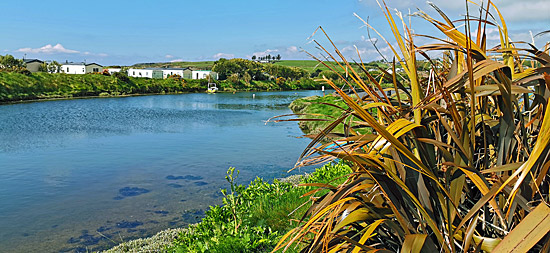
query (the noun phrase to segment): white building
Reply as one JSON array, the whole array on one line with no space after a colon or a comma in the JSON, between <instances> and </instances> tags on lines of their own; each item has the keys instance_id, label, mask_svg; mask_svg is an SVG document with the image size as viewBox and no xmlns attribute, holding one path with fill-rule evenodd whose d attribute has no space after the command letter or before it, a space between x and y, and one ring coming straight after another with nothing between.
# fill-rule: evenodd
<instances>
[{"instance_id":1,"label":"white building","mask_svg":"<svg viewBox=\"0 0 550 253\"><path fill-rule=\"evenodd\" d=\"M133 77L153 78L162 78L163 74L163 71L160 69L156 68L152 68L138 69L137 69L132 68L128 69L128 76Z\"/></svg>"},{"instance_id":2,"label":"white building","mask_svg":"<svg viewBox=\"0 0 550 253\"><path fill-rule=\"evenodd\" d=\"M101 65L95 63L91 63L87 64L83 62L67 62L61 65L61 71L62 73L71 74L83 74L90 73L101 72L103 68L102 67Z\"/></svg>"},{"instance_id":3,"label":"white building","mask_svg":"<svg viewBox=\"0 0 550 253\"><path fill-rule=\"evenodd\" d=\"M110 75L112 75L112 74L117 72L121 72L122 69L120 68L107 68L103 70L107 70Z\"/></svg>"},{"instance_id":4,"label":"white building","mask_svg":"<svg viewBox=\"0 0 550 253\"><path fill-rule=\"evenodd\" d=\"M163 78L165 79L172 75L178 75L183 78L187 78L187 79L191 78L191 70L188 68L165 68L167 69L162 69L163 74Z\"/></svg>"},{"instance_id":5,"label":"white building","mask_svg":"<svg viewBox=\"0 0 550 253\"><path fill-rule=\"evenodd\" d=\"M218 74L209 70L195 70L197 71L192 71L192 79L207 79L208 77L208 76L212 75L213 78L217 80L218 78Z\"/></svg>"}]
</instances>

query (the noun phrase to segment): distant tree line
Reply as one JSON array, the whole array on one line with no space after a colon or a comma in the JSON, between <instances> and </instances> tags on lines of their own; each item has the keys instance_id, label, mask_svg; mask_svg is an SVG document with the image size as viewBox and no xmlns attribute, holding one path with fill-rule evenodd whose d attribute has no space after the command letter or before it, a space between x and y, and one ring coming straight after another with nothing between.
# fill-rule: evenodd
<instances>
[{"instance_id":1,"label":"distant tree line","mask_svg":"<svg viewBox=\"0 0 550 253\"><path fill-rule=\"evenodd\" d=\"M254 61L266 61L270 62L275 61L280 61L281 59L281 57L279 53L277 56L272 56L269 54L264 56L258 56L254 55L250 58Z\"/></svg>"},{"instance_id":2,"label":"distant tree line","mask_svg":"<svg viewBox=\"0 0 550 253\"><path fill-rule=\"evenodd\" d=\"M291 67L269 64L262 64L258 62L244 59L239 59L237 58L228 60L222 58L214 63L212 70L218 73L221 80L242 81L249 83L251 81L276 80L279 76L288 80L296 80L309 77L309 73L304 69L296 67Z\"/></svg>"}]
</instances>

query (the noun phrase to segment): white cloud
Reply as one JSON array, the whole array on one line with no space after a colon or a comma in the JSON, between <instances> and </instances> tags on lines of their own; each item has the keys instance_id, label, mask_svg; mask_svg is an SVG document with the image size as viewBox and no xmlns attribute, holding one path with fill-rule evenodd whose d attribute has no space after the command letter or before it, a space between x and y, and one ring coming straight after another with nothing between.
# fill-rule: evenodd
<instances>
[{"instance_id":1,"label":"white cloud","mask_svg":"<svg viewBox=\"0 0 550 253\"><path fill-rule=\"evenodd\" d=\"M89 56L95 56L104 57L108 57L109 55L105 53L93 53L86 51L87 52L83 52L82 55Z\"/></svg>"},{"instance_id":2,"label":"white cloud","mask_svg":"<svg viewBox=\"0 0 550 253\"><path fill-rule=\"evenodd\" d=\"M23 48L16 50L16 52L29 53L35 53L52 54L59 53L74 54L79 53L79 51L68 49L67 49L62 45L58 43L54 47L50 44L44 46L40 48Z\"/></svg>"},{"instance_id":3,"label":"white cloud","mask_svg":"<svg viewBox=\"0 0 550 253\"><path fill-rule=\"evenodd\" d=\"M168 54L165 56L165 58L170 59L175 58L175 56Z\"/></svg>"},{"instance_id":4,"label":"white cloud","mask_svg":"<svg viewBox=\"0 0 550 253\"><path fill-rule=\"evenodd\" d=\"M497 5L505 19L511 21L537 21L535 20L547 21L545 22L550 25L548 13L550 12L550 6L547 0L523 0L521 1L503 1L507 4Z\"/></svg>"},{"instance_id":5,"label":"white cloud","mask_svg":"<svg viewBox=\"0 0 550 253\"><path fill-rule=\"evenodd\" d=\"M262 57L272 53L276 53L279 52L279 49L267 49L267 50L259 52L255 52L252 54L258 57Z\"/></svg>"},{"instance_id":6,"label":"white cloud","mask_svg":"<svg viewBox=\"0 0 550 253\"><path fill-rule=\"evenodd\" d=\"M494 0L493 2L502 14L506 22L515 21L529 22L527 21L537 22L539 26L541 22L549 25L549 20L550 6L547 0ZM418 8L427 12L435 18L440 18L426 2L432 2L437 6L452 19L456 19L463 18L466 12L466 8L465 1L443 0L387 0L385 1L392 14L394 8L402 12L405 17L409 10L414 13ZM382 14L376 1L368 0L358 0L358 2L373 10L372 14ZM479 15L479 4L483 1L479 0L472 0L476 4L469 3L470 14L474 15ZM499 19L498 14L492 7L489 11L494 15L496 19ZM484 9L487 4L487 0L483 0ZM383 4L381 0L378 1Z\"/></svg>"},{"instance_id":7,"label":"white cloud","mask_svg":"<svg viewBox=\"0 0 550 253\"><path fill-rule=\"evenodd\" d=\"M223 53L219 52L221 53L218 53L212 56L214 59L225 58L233 58L236 56L233 54Z\"/></svg>"},{"instance_id":8,"label":"white cloud","mask_svg":"<svg viewBox=\"0 0 550 253\"><path fill-rule=\"evenodd\" d=\"M287 48L286 51L290 53L297 53L298 51L298 47L295 46L291 46Z\"/></svg>"},{"instance_id":9,"label":"white cloud","mask_svg":"<svg viewBox=\"0 0 550 253\"><path fill-rule=\"evenodd\" d=\"M182 62L185 60L181 59L172 59L174 60L170 60L170 62Z\"/></svg>"},{"instance_id":10,"label":"white cloud","mask_svg":"<svg viewBox=\"0 0 550 253\"><path fill-rule=\"evenodd\" d=\"M548 23L549 18L548 14L550 11L550 7L547 0L523 0L519 1L515 0L498 0L493 2L497 7L507 22L512 21L545 21ZM464 1L433 0L434 3L444 11L449 10L465 12L465 5ZM478 6L471 4L469 6L470 12L475 11L475 15L478 15ZM498 14L492 7L490 11L497 19L499 19ZM484 3L484 9L487 3L486 0L482 2ZM479 0L474 2L479 3Z\"/></svg>"}]
</instances>

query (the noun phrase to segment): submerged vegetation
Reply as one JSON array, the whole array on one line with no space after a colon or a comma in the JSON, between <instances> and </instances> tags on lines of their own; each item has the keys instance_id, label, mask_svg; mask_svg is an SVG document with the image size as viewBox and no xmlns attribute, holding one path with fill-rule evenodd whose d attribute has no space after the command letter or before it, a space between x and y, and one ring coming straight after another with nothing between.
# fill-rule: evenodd
<instances>
[{"instance_id":1,"label":"submerged vegetation","mask_svg":"<svg viewBox=\"0 0 550 253\"><path fill-rule=\"evenodd\" d=\"M550 95L550 56L547 48L540 50L528 43L515 43L510 41L505 21L495 5L490 1L480 8L478 17L467 15L465 20L453 21L432 4L441 17L441 22L421 11L415 14L430 23L442 33L442 38L423 36L434 39L435 43L421 46L414 43L416 37L399 12L395 18L383 2L380 7L390 26L396 42L385 41L394 54L393 66L400 65L404 70L403 80L399 80L395 71L391 73L393 95L386 95L377 79L371 77L361 63L349 63L336 47L332 53L315 40L323 54L337 63L322 63L333 71L351 69L350 78L340 77L346 84L346 91L327 77L324 81L335 89L346 105L333 105L333 109L340 115L318 134L302 155L301 165L315 164L339 158L349 162L353 172L342 184L318 185L330 191L318 198L311 199L309 208L299 224L283 236L275 250L311 252L512 252L548 252L550 248L550 173L550 109L548 99ZM492 48L486 47L486 26L497 26L502 43ZM417 59L420 55L428 61L428 76L421 73ZM436 59L430 57L432 51L443 52L443 57ZM344 128L344 134L339 134L338 125ZM370 127L371 133L358 131ZM376 31L368 22L364 22L368 28ZM320 142L328 138L330 143Z\"/></svg>"}]
</instances>

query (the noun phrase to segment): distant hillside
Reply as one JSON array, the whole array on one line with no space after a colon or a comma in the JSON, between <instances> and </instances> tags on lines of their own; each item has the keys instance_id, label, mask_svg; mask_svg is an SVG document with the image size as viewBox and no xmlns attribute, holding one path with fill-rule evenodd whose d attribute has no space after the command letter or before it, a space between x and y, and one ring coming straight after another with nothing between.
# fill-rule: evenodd
<instances>
[{"instance_id":1,"label":"distant hillside","mask_svg":"<svg viewBox=\"0 0 550 253\"><path fill-rule=\"evenodd\" d=\"M305 69L310 72L314 72L319 69L320 71L329 70L327 67L315 60L284 60L276 62L273 64L286 66L299 67ZM387 65L379 62L371 62L369 63L365 63L365 68L367 68L367 70L371 68L376 68L376 66L379 66L385 68L386 66ZM327 65L332 66L339 71L341 71L341 68L334 62L327 62ZM342 65L344 65L343 62Z\"/></svg>"},{"instance_id":2,"label":"distant hillside","mask_svg":"<svg viewBox=\"0 0 550 253\"><path fill-rule=\"evenodd\" d=\"M203 61L199 62L176 62L154 63L141 63L135 64L131 67L142 68L181 68L190 67L196 69L211 69L215 61ZM313 74L317 70L325 71L329 69L315 60L282 60L271 63L264 63L267 64L273 64L277 65L302 68ZM372 62L364 64L367 69L376 68L377 65L382 67L386 67L386 65L382 63L378 62ZM335 63L329 63L329 65L335 65Z\"/></svg>"}]
</instances>

